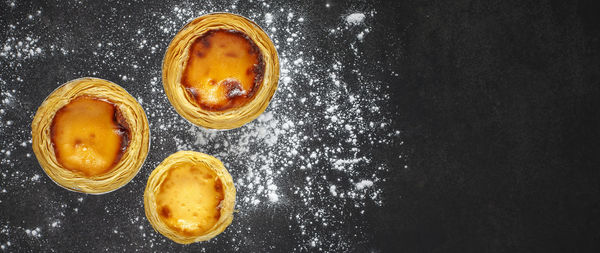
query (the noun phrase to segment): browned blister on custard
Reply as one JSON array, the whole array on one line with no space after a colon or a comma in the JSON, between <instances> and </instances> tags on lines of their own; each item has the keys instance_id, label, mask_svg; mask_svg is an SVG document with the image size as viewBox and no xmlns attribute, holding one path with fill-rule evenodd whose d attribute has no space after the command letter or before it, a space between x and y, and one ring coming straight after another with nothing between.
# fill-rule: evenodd
<instances>
[{"instance_id":1,"label":"browned blister on custard","mask_svg":"<svg viewBox=\"0 0 600 253\"><path fill-rule=\"evenodd\" d=\"M194 100L203 109L211 111L221 111L242 106L252 99L263 80L264 69L265 69L262 55L256 44L243 33L239 31L232 30L216 29L207 32L194 40L189 48L188 59L180 81Z\"/></svg>"},{"instance_id":2,"label":"browned blister on custard","mask_svg":"<svg viewBox=\"0 0 600 253\"><path fill-rule=\"evenodd\" d=\"M91 97L83 96L74 99L57 111L52 121L50 135L56 157L59 163L66 169L89 176L101 175L108 172L118 163L128 146L130 131L126 121L120 111L113 103Z\"/></svg>"}]
</instances>

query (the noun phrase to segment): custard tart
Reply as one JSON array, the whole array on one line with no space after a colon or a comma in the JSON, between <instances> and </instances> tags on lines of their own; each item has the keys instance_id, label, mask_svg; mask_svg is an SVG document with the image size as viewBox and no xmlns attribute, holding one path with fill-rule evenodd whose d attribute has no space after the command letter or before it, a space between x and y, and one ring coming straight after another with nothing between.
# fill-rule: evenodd
<instances>
[{"instance_id":1,"label":"custard tart","mask_svg":"<svg viewBox=\"0 0 600 253\"><path fill-rule=\"evenodd\" d=\"M266 33L255 23L241 16L227 13L213 13L196 18L181 29L172 40L165 54L163 62L163 85L167 97L178 113L192 123L206 128L221 129L230 129L239 127L257 118L267 107L277 88L279 76L279 61L275 47Z\"/></svg>"},{"instance_id":2,"label":"custard tart","mask_svg":"<svg viewBox=\"0 0 600 253\"><path fill-rule=\"evenodd\" d=\"M155 230L177 243L184 244L208 240L223 232L232 221L236 192L231 176L221 161L214 157L206 154L190 151L180 151L171 155L156 167L149 177L144 194L144 203L145 213L147 218Z\"/></svg>"},{"instance_id":3,"label":"custard tart","mask_svg":"<svg viewBox=\"0 0 600 253\"><path fill-rule=\"evenodd\" d=\"M147 155L150 142L148 120L140 104L121 87L107 80L86 77L70 81L54 90L44 101L38 109L32 123L32 148L44 172L55 182L66 189L84 193L99 194L115 190L126 184L137 174Z\"/></svg>"}]
</instances>

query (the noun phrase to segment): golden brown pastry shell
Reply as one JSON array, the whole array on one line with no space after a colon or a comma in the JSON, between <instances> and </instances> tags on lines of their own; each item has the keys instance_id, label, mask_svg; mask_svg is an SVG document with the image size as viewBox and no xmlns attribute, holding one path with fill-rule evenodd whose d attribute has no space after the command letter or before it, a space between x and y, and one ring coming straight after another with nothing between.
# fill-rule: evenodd
<instances>
[{"instance_id":1,"label":"golden brown pastry shell","mask_svg":"<svg viewBox=\"0 0 600 253\"><path fill-rule=\"evenodd\" d=\"M279 62L277 52L273 43L268 36L258 25L244 17L228 13L213 13L196 18L181 29L172 40L165 54L163 62L163 85L168 99L178 113L193 124L207 128L218 129L231 129L239 127L257 118L267 107L277 88L279 76ZM261 52L265 66L263 80L253 98L241 107L229 109L224 111L213 111L205 110L195 104L194 99L181 83L181 77L187 61L190 47L194 40L209 31L216 29L226 29L240 31L247 35L257 46Z\"/></svg>"},{"instance_id":2,"label":"golden brown pastry shell","mask_svg":"<svg viewBox=\"0 0 600 253\"><path fill-rule=\"evenodd\" d=\"M69 190L92 194L101 194L115 190L125 185L136 175L143 164L148 153L150 142L150 135L147 117L139 103L120 86L104 79L86 77L70 81L60 86L47 97L38 109L32 123L32 147L39 163L45 172L55 183ZM128 146L120 159L109 172L100 175L88 177L82 174L64 168L57 160L53 146L50 133L52 121L57 111L74 99L81 96L87 96L110 101L118 108L129 126L130 133Z\"/></svg>"},{"instance_id":3,"label":"golden brown pastry shell","mask_svg":"<svg viewBox=\"0 0 600 253\"><path fill-rule=\"evenodd\" d=\"M147 183L144 194L144 203L145 213L147 218L154 229L168 238L180 244L186 244L208 240L216 236L225 230L232 223L235 202L236 190L231 176L221 161L214 157L203 153L192 151L179 151L169 156L158 165L151 174ZM197 166L203 166L213 171L222 182L224 198L221 203L220 216L214 226L203 234L197 235L187 235L171 228L161 219L158 210L156 199L156 195L160 189L162 184L168 175L168 171L179 164L193 164Z\"/></svg>"}]
</instances>

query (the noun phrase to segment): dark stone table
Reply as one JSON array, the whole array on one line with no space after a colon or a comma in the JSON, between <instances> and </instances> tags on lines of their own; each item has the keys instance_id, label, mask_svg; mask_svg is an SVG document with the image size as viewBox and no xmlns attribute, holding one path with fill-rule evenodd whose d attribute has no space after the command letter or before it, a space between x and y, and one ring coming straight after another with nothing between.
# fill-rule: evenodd
<instances>
[{"instance_id":1,"label":"dark stone table","mask_svg":"<svg viewBox=\"0 0 600 253\"><path fill-rule=\"evenodd\" d=\"M230 3L218 1L60 1L7 1L0 2L0 249L4 251L136 251L279 252L302 251L411 252L598 252L600 233L599 63L600 25L597 6L584 1L555 3L514 1L485 2L471 1L376 1L371 3L343 1L242 1ZM209 12L231 12L247 16L265 29L277 46L281 63L281 76L278 91L264 115L243 127L227 131L210 131L191 125L175 112L164 95L161 78L162 55L174 34L190 20ZM127 185L112 193L96 196L67 191L53 183L41 169L31 149L30 125L38 106L58 85L83 76L101 77L121 85L141 103L149 118L152 136L149 156L137 176ZM157 164L176 150L195 150L219 157L232 174L238 191L235 218L224 233L207 242L179 246L154 231L144 216L143 193L148 176Z\"/></svg>"}]
</instances>

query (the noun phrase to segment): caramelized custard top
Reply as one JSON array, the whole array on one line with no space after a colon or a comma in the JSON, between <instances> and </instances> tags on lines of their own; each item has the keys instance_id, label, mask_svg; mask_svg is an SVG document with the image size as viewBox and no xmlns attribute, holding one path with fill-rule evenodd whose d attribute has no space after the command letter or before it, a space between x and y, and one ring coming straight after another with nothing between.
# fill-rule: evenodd
<instances>
[{"instance_id":1,"label":"caramelized custard top","mask_svg":"<svg viewBox=\"0 0 600 253\"><path fill-rule=\"evenodd\" d=\"M94 176L103 174L111 170L118 162L128 146L129 138L129 127L118 108L113 104L107 101L85 96L74 99L57 111L52 121L51 128L51 139L58 162L67 169L76 172L82 173L86 176Z\"/></svg>"},{"instance_id":2,"label":"caramelized custard top","mask_svg":"<svg viewBox=\"0 0 600 253\"><path fill-rule=\"evenodd\" d=\"M220 204L224 197L222 182L212 170L198 166L186 164L169 169L167 177L164 180L156 196L158 212L162 220L170 227L186 235L200 235L212 228L220 218Z\"/></svg>"},{"instance_id":3,"label":"caramelized custard top","mask_svg":"<svg viewBox=\"0 0 600 253\"><path fill-rule=\"evenodd\" d=\"M253 41L240 31L218 29L209 31L194 41L190 47L187 62L182 75L181 82L200 107L206 110L215 111L221 111L242 106L251 100L262 82L265 68L261 52Z\"/></svg>"}]
</instances>

